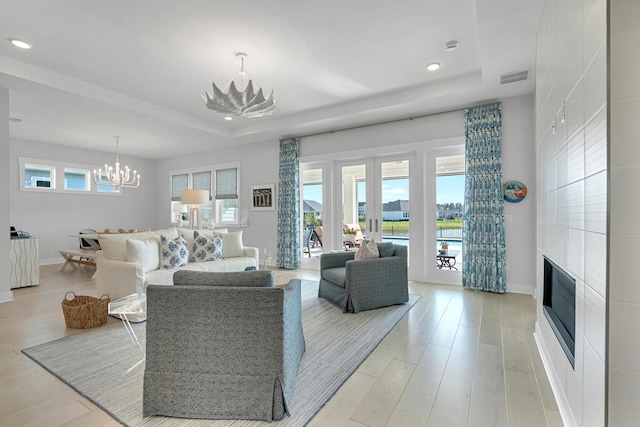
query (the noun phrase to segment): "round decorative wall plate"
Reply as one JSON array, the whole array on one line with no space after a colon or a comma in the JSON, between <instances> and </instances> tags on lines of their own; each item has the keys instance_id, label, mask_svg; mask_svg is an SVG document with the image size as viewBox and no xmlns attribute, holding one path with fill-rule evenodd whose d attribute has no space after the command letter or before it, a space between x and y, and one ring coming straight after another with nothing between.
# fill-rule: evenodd
<instances>
[{"instance_id":1,"label":"round decorative wall plate","mask_svg":"<svg viewBox=\"0 0 640 427\"><path fill-rule=\"evenodd\" d=\"M507 202L516 203L521 201L525 198L527 193L527 189L525 185L518 181L507 181L503 186L503 190L504 198Z\"/></svg>"}]
</instances>

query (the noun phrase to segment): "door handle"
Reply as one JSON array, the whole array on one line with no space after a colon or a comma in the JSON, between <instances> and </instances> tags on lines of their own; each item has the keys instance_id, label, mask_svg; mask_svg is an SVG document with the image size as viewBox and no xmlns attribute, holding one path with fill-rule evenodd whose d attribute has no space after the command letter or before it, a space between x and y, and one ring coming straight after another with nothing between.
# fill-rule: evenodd
<instances>
[{"instance_id":1,"label":"door handle","mask_svg":"<svg viewBox=\"0 0 640 427\"><path fill-rule=\"evenodd\" d=\"M372 226L372 219L369 219L369 232L372 232L373 231Z\"/></svg>"},{"instance_id":2,"label":"door handle","mask_svg":"<svg viewBox=\"0 0 640 427\"><path fill-rule=\"evenodd\" d=\"M375 222L376 226L375 227L375 232L378 233L378 219L376 219Z\"/></svg>"}]
</instances>

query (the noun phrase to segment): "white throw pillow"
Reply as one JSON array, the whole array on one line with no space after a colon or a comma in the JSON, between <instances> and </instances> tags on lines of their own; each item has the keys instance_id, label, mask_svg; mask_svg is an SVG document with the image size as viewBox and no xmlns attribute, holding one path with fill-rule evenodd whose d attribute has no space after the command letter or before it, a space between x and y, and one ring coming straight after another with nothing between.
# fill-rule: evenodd
<instances>
[{"instance_id":1,"label":"white throw pillow","mask_svg":"<svg viewBox=\"0 0 640 427\"><path fill-rule=\"evenodd\" d=\"M191 253L190 262L198 262L222 260L223 258L222 251L223 253L223 240L220 234L216 234L211 238L201 234L197 229L194 233L194 241Z\"/></svg>"},{"instance_id":2,"label":"white throw pillow","mask_svg":"<svg viewBox=\"0 0 640 427\"><path fill-rule=\"evenodd\" d=\"M173 240L164 235L161 235L160 240L160 249L162 257L161 260L161 267L165 269L170 269L182 266L187 265L189 254L186 241L183 237L178 237L177 239Z\"/></svg>"},{"instance_id":3,"label":"white throw pillow","mask_svg":"<svg viewBox=\"0 0 640 427\"><path fill-rule=\"evenodd\" d=\"M222 247L222 254L224 258L235 257L240 257L244 256L244 248L242 238L242 236L243 230L229 233L222 233L223 244Z\"/></svg>"},{"instance_id":4,"label":"white throw pillow","mask_svg":"<svg viewBox=\"0 0 640 427\"><path fill-rule=\"evenodd\" d=\"M368 241L365 245L364 241L360 246L358 250L355 255L355 260L358 260L374 258L379 258L379 251L376 243L373 239Z\"/></svg>"},{"instance_id":5,"label":"white throw pillow","mask_svg":"<svg viewBox=\"0 0 640 427\"><path fill-rule=\"evenodd\" d=\"M126 241L132 239L139 240L143 240L155 237L159 239L161 234L173 239L178 238L178 235L176 227L171 227L163 230L151 231L145 231L134 233L112 233L108 234L102 233L98 233L98 239L104 256L108 259L114 260L127 261L127 250Z\"/></svg>"},{"instance_id":6,"label":"white throw pillow","mask_svg":"<svg viewBox=\"0 0 640 427\"><path fill-rule=\"evenodd\" d=\"M160 267L160 246L159 241L156 237L144 240L140 240L130 239L126 241L127 255L127 261L136 263L142 265L144 273L145 272L156 270Z\"/></svg>"}]
</instances>

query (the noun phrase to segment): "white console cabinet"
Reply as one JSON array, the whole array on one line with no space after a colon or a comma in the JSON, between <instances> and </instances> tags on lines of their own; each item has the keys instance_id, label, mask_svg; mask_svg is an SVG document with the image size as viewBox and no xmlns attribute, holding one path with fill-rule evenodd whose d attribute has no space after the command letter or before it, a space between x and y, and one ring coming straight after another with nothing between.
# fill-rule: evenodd
<instances>
[{"instance_id":1,"label":"white console cabinet","mask_svg":"<svg viewBox=\"0 0 640 427\"><path fill-rule=\"evenodd\" d=\"M39 269L39 254L38 239L34 238L20 238L16 239L11 239L10 252L10 286L12 289L36 285L38 285L40 276Z\"/></svg>"}]
</instances>

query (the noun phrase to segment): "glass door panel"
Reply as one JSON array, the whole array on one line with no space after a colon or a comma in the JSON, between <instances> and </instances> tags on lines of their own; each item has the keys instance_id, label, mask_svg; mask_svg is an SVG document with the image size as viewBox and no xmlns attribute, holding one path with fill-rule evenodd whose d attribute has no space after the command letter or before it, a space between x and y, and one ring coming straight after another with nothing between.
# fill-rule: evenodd
<instances>
[{"instance_id":1,"label":"glass door panel","mask_svg":"<svg viewBox=\"0 0 640 427\"><path fill-rule=\"evenodd\" d=\"M436 238L434 252L436 252L436 266L439 270L448 272L461 271L463 263L462 254L462 231L464 208L465 162L464 154L436 157Z\"/></svg>"},{"instance_id":2,"label":"glass door panel","mask_svg":"<svg viewBox=\"0 0 640 427\"><path fill-rule=\"evenodd\" d=\"M367 183L372 180L368 175L372 173L371 161L367 161L363 163L340 166L340 172L341 192L342 201L341 229L337 234L343 235L340 239L344 248L349 249L356 248L363 239L368 236L365 225L368 220L372 220L372 213L367 211L374 205L370 202L372 200L371 187ZM355 230L356 234L342 233L347 228Z\"/></svg>"},{"instance_id":3,"label":"glass door panel","mask_svg":"<svg viewBox=\"0 0 640 427\"><path fill-rule=\"evenodd\" d=\"M381 222L377 228L374 223L374 231L379 227L379 232L376 234L377 238L388 240L398 244L409 245L409 160L403 160L379 161L376 169L380 171L380 195L378 205L380 214L375 217L380 218Z\"/></svg>"},{"instance_id":4,"label":"glass door panel","mask_svg":"<svg viewBox=\"0 0 640 427\"><path fill-rule=\"evenodd\" d=\"M409 160L405 158L391 158L385 157L361 161L356 164L345 164L340 166L341 179L342 227L357 224L363 236L356 235L355 239L373 239L377 241L390 240L396 243L408 245L409 239ZM342 237L349 242L352 238L346 234ZM349 248L351 244L347 243L342 246Z\"/></svg>"},{"instance_id":5,"label":"glass door panel","mask_svg":"<svg viewBox=\"0 0 640 427\"><path fill-rule=\"evenodd\" d=\"M322 212L323 190L323 181L322 183L323 172L322 168L315 168L311 169L302 169L302 207L303 217L302 221L303 229L301 229L303 260L305 256L309 257L319 254L322 250Z\"/></svg>"}]
</instances>

